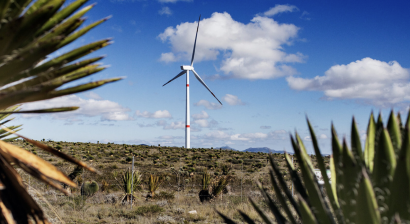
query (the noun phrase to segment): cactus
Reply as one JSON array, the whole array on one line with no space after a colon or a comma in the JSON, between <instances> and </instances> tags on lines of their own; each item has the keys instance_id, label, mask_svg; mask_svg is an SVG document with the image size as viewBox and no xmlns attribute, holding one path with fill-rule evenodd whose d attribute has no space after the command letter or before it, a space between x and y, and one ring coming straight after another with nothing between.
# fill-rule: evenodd
<instances>
[{"instance_id":1,"label":"cactus","mask_svg":"<svg viewBox=\"0 0 410 224\"><path fill-rule=\"evenodd\" d=\"M99 189L97 182L93 181L86 181L82 184L81 189L81 195L89 197L94 195Z\"/></svg>"},{"instance_id":2,"label":"cactus","mask_svg":"<svg viewBox=\"0 0 410 224\"><path fill-rule=\"evenodd\" d=\"M308 119L307 121L318 165L323 177L325 191L321 191L313 171L312 162L299 135L291 136L291 141L301 172L301 176L295 169L288 155L285 155L286 161L296 192L296 199L292 197L286 183L272 157L270 157L271 166L270 177L277 200L273 201L270 195L260 186L261 193L278 223L299 223L295 220L300 220L304 223L338 223L342 224L361 223L410 223L410 158L410 112L405 125L401 124L400 113L396 116L392 110L385 128L380 114L376 123L372 113L369 120L364 151L362 148L358 130L354 118L351 127L351 148L350 150L345 139L340 143L333 125L331 129L332 133L332 150L333 154L330 160L331 183L327 175L324 160L319 148L316 136ZM271 223L270 219L251 198L250 200L253 206L265 223ZM240 215L249 223L255 223L252 219L240 210ZM219 213L226 223L236 223L224 215Z\"/></svg>"}]
</instances>

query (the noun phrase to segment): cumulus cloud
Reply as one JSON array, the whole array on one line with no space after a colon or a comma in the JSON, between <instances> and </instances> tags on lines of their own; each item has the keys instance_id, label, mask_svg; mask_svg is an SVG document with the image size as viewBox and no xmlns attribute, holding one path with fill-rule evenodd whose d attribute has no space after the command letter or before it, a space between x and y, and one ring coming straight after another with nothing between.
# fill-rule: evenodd
<instances>
[{"instance_id":1,"label":"cumulus cloud","mask_svg":"<svg viewBox=\"0 0 410 224\"><path fill-rule=\"evenodd\" d=\"M165 15L169 16L172 15L172 12L170 8L168 7L163 7L162 9L157 12L161 15Z\"/></svg>"},{"instance_id":2,"label":"cumulus cloud","mask_svg":"<svg viewBox=\"0 0 410 224\"><path fill-rule=\"evenodd\" d=\"M210 132L200 137L201 140L201 138L210 140L239 141L246 141L250 142L257 141L273 139L278 140L284 140L288 138L287 136L287 132L283 130L278 130L267 133L258 132L254 133L230 134L223 131L217 130L214 131Z\"/></svg>"},{"instance_id":3,"label":"cumulus cloud","mask_svg":"<svg viewBox=\"0 0 410 224\"><path fill-rule=\"evenodd\" d=\"M166 130L171 129L184 129L185 127L185 122L181 121L174 122L168 123L168 122L164 120L159 120L161 121L158 121L154 124L144 125L140 125L140 127L148 127L159 126Z\"/></svg>"},{"instance_id":4,"label":"cumulus cloud","mask_svg":"<svg viewBox=\"0 0 410 224\"><path fill-rule=\"evenodd\" d=\"M297 11L299 9L295 6L291 5L280 5L278 4L271 8L270 9L262 14L265 16L271 17L280 13L289 12Z\"/></svg>"},{"instance_id":5,"label":"cumulus cloud","mask_svg":"<svg viewBox=\"0 0 410 224\"><path fill-rule=\"evenodd\" d=\"M95 93L91 91L89 92L87 92L84 94L87 98L97 100L101 100L102 98L102 97Z\"/></svg>"},{"instance_id":6,"label":"cumulus cloud","mask_svg":"<svg viewBox=\"0 0 410 224\"><path fill-rule=\"evenodd\" d=\"M22 109L25 110L31 110L49 108L55 107L74 106L79 106L80 108L76 111L51 114L52 118L57 119L63 120L80 121L79 117L83 116L90 117L99 117L103 120L109 121L113 121L132 120L128 113L130 109L123 107L118 103L107 100L83 99L76 95L68 95L70 96L65 96L48 100L23 104ZM22 115L23 118L35 117L41 115Z\"/></svg>"},{"instance_id":7,"label":"cumulus cloud","mask_svg":"<svg viewBox=\"0 0 410 224\"><path fill-rule=\"evenodd\" d=\"M335 65L325 72L325 76L317 76L311 79L296 77L288 77L287 80L290 87L297 90L322 91L328 99L340 98L338 99L357 99L366 101L379 106L391 106L395 104L410 100L410 81L409 83L410 74L408 69L404 68L396 61L384 62L367 57L345 65Z\"/></svg>"},{"instance_id":8,"label":"cumulus cloud","mask_svg":"<svg viewBox=\"0 0 410 224\"><path fill-rule=\"evenodd\" d=\"M167 52L169 53L162 53L161 56L161 60L167 62L167 63L169 62L173 62L177 61L177 59L175 55L171 52Z\"/></svg>"},{"instance_id":9,"label":"cumulus cloud","mask_svg":"<svg viewBox=\"0 0 410 224\"><path fill-rule=\"evenodd\" d=\"M207 112L203 111L200 112L202 113L190 115L193 117L191 118L198 119L205 119L209 118L209 116Z\"/></svg>"},{"instance_id":10,"label":"cumulus cloud","mask_svg":"<svg viewBox=\"0 0 410 224\"><path fill-rule=\"evenodd\" d=\"M197 124L202 127L208 127L209 125L209 123L207 119L197 119L199 120L194 120L194 123Z\"/></svg>"},{"instance_id":11,"label":"cumulus cloud","mask_svg":"<svg viewBox=\"0 0 410 224\"><path fill-rule=\"evenodd\" d=\"M210 101L205 100L201 100L196 103L193 104L196 106L203 106L208 109L215 110L213 109L218 109L223 108L221 107L223 106L218 103L208 102Z\"/></svg>"},{"instance_id":12,"label":"cumulus cloud","mask_svg":"<svg viewBox=\"0 0 410 224\"><path fill-rule=\"evenodd\" d=\"M199 120L195 120L194 119L193 124L196 124L203 128L212 128L218 125L218 122L216 120L212 119L213 120L201 119L197 119Z\"/></svg>"},{"instance_id":13,"label":"cumulus cloud","mask_svg":"<svg viewBox=\"0 0 410 224\"><path fill-rule=\"evenodd\" d=\"M185 122L179 121L177 122L172 122L169 124L164 125L164 129L184 129L185 127Z\"/></svg>"},{"instance_id":14,"label":"cumulus cloud","mask_svg":"<svg viewBox=\"0 0 410 224\"><path fill-rule=\"evenodd\" d=\"M292 40L297 37L299 28L293 24L281 24L271 18L264 16L257 15L247 24L236 21L226 12L222 13L214 12L210 18L202 19L199 31L195 58L196 62L206 60L216 60L218 56L222 53L223 59L219 69L225 74L213 78L228 78L249 79L253 80L260 79L270 79L297 74L297 70L287 64L291 63L300 63L304 61L305 56L300 53L288 53L284 51L284 46L292 44ZM168 42L171 44L172 52L162 53L160 60L166 62L171 62L179 60L189 60L192 54L193 38L197 26L197 22L190 23L186 22L180 24L175 27L168 27L158 37L164 42Z\"/></svg>"},{"instance_id":15,"label":"cumulus cloud","mask_svg":"<svg viewBox=\"0 0 410 224\"><path fill-rule=\"evenodd\" d=\"M242 102L242 100L237 97L237 96L229 94L226 94L223 98L223 100L229 104L230 105L244 105L246 104Z\"/></svg>"},{"instance_id":16,"label":"cumulus cloud","mask_svg":"<svg viewBox=\"0 0 410 224\"><path fill-rule=\"evenodd\" d=\"M172 118L172 116L169 111L165 110L160 110L156 111L153 113L147 111L141 112L138 110L137 109L136 114L138 117L151 118Z\"/></svg>"}]
</instances>

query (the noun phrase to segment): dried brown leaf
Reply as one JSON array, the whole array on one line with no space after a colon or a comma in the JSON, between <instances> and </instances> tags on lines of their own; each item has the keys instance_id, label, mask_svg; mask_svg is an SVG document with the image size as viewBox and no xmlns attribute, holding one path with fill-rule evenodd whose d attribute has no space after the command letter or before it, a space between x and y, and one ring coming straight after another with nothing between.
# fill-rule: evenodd
<instances>
[{"instance_id":1,"label":"dried brown leaf","mask_svg":"<svg viewBox=\"0 0 410 224\"><path fill-rule=\"evenodd\" d=\"M77 185L72 181L63 173L56 168L56 167L37 156L29 152L14 145L5 142L0 140L0 154L3 156L9 156L17 160L19 164L23 164L28 167L35 170L48 178L64 183L73 187L77 187Z\"/></svg>"},{"instance_id":2,"label":"dried brown leaf","mask_svg":"<svg viewBox=\"0 0 410 224\"><path fill-rule=\"evenodd\" d=\"M78 165L92 172L96 172L97 171L93 168L88 166L83 162L76 159L53 148L49 146L34 140L28 138L23 136L8 128L4 126L1 126L3 129L20 137L31 143L36 146L59 157L66 160L70 162Z\"/></svg>"}]
</instances>

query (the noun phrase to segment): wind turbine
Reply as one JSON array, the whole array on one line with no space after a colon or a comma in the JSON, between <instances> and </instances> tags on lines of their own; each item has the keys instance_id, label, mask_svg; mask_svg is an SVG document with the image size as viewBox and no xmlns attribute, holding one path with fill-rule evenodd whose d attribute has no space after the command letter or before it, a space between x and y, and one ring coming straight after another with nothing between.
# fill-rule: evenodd
<instances>
[{"instance_id":1,"label":"wind turbine","mask_svg":"<svg viewBox=\"0 0 410 224\"><path fill-rule=\"evenodd\" d=\"M199 16L198 24L195 39L192 56L191 61L191 65L185 65L181 66L181 68L182 72L181 72L169 81L162 86L164 86L181 76L185 74L186 74L186 116L185 137L185 148L190 148L190 120L189 91L189 71L192 71L195 76L200 83L216 98L218 102L222 105L222 104L201 78L194 69L193 65L195 53L196 44L199 26L200 18L202 16Z\"/></svg>"}]
</instances>

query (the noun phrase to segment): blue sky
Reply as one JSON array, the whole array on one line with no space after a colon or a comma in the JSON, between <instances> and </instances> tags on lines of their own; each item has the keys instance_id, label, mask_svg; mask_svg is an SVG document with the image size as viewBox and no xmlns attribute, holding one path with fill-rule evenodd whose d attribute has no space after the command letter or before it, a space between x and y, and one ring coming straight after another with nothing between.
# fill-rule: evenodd
<instances>
[{"instance_id":1,"label":"blue sky","mask_svg":"<svg viewBox=\"0 0 410 224\"><path fill-rule=\"evenodd\" d=\"M50 139L60 141L103 142L179 146L184 146L185 100L185 78L181 77L164 87L161 86L180 72L180 66L189 64L194 40L198 16L202 15L198 37L194 68L223 103L222 107L197 80L190 76L191 98L191 147L218 147L226 145L241 150L251 147L267 147L277 150L291 150L289 133L297 130L310 148L305 115L309 117L314 126L324 153L330 153L330 126L332 121L341 137L350 138L349 132L352 116L356 118L363 138L370 112L382 110L385 119L391 108L406 114L410 97L410 55L409 29L410 25L409 1L293 1L275 2L264 0L247 1L149 0L96 0L97 4L87 15L87 24L110 15L114 16L79 40L54 55L96 40L113 37L115 43L90 55L108 55L102 62L112 67L80 82L120 76L127 77L123 80L88 92L37 103L26 104L22 108L38 108L76 105L82 107L77 112L49 115L23 115L17 117L16 122L24 124L22 134L35 139Z\"/></svg>"}]
</instances>

